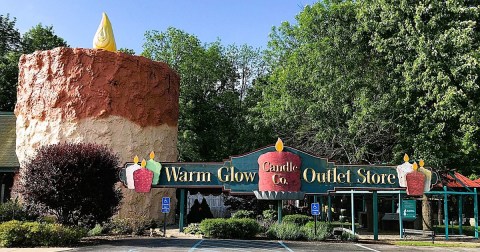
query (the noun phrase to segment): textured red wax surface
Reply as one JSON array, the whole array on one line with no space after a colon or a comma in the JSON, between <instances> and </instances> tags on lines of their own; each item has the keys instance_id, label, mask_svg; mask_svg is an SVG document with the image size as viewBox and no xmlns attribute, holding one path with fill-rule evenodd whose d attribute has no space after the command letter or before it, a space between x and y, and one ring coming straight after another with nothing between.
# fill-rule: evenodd
<instances>
[{"instance_id":1,"label":"textured red wax surface","mask_svg":"<svg viewBox=\"0 0 480 252\"><path fill-rule=\"evenodd\" d=\"M259 191L288 191L293 192L300 191L301 186L300 175L301 160L299 156L293 153L287 152L279 152L275 151L266 153L260 156L258 160L259 168ZM266 165L268 169L270 165L288 165L289 163L298 168L292 172L269 172L265 171L264 166ZM284 184L280 182L281 178L284 178L287 184ZM276 174L275 179L280 183L276 184L274 182L274 176Z\"/></svg>"},{"instance_id":2,"label":"textured red wax surface","mask_svg":"<svg viewBox=\"0 0 480 252\"><path fill-rule=\"evenodd\" d=\"M150 192L152 182L153 178L153 172L145 168L142 168L137 170L133 172L134 180L135 191L141 193Z\"/></svg>"},{"instance_id":3,"label":"textured red wax surface","mask_svg":"<svg viewBox=\"0 0 480 252\"><path fill-rule=\"evenodd\" d=\"M414 172L411 172L406 175L407 189L407 195L416 196L422 196L424 192L424 188L425 176L423 173L416 171L412 171Z\"/></svg>"}]
</instances>

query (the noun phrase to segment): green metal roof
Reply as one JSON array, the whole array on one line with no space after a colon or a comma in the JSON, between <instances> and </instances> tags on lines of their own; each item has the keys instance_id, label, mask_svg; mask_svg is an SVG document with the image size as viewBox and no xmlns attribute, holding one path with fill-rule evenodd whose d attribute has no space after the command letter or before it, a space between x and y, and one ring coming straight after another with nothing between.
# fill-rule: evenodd
<instances>
[{"instance_id":1,"label":"green metal roof","mask_svg":"<svg viewBox=\"0 0 480 252\"><path fill-rule=\"evenodd\" d=\"M15 171L19 166L18 158L17 158L15 150L16 148L16 118L13 112L0 112L0 167L3 169L1 170L10 168Z\"/></svg>"}]
</instances>

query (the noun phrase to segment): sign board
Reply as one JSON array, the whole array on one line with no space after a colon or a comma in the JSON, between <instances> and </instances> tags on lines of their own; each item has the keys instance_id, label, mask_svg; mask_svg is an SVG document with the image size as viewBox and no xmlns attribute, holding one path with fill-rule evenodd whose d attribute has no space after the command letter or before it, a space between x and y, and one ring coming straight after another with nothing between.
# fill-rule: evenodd
<instances>
[{"instance_id":1,"label":"sign board","mask_svg":"<svg viewBox=\"0 0 480 252\"><path fill-rule=\"evenodd\" d=\"M314 215L319 215L320 213L320 208L319 203L311 203L311 214Z\"/></svg>"},{"instance_id":2,"label":"sign board","mask_svg":"<svg viewBox=\"0 0 480 252\"><path fill-rule=\"evenodd\" d=\"M162 200L162 213L169 213L170 211L170 198L168 197L163 197Z\"/></svg>"},{"instance_id":3,"label":"sign board","mask_svg":"<svg viewBox=\"0 0 480 252\"><path fill-rule=\"evenodd\" d=\"M271 153L276 151L274 146L270 146L252 152L232 157L224 162L214 163L209 162L201 163L161 162L161 169L158 183L152 184L152 188L217 188L235 194L251 194L255 191L259 191L260 173L270 176L264 181L272 181L276 184L290 185L294 183L300 184L300 191L309 194L323 194L340 188L379 188L400 189L396 166L366 165L339 165L327 160L291 147L284 147L283 152L296 155L300 158L301 162L298 167L295 163L288 163L281 165L261 161L260 156ZM134 163L126 163L125 168L120 171L120 179L127 186L127 177L126 168ZM288 175L293 171L298 172L298 176L293 179L282 175L283 172ZM432 176L432 184L436 184L437 178Z\"/></svg>"},{"instance_id":4,"label":"sign board","mask_svg":"<svg viewBox=\"0 0 480 252\"><path fill-rule=\"evenodd\" d=\"M402 201L403 207L403 216L401 216L405 219L415 219L416 217L416 200L404 200Z\"/></svg>"}]
</instances>

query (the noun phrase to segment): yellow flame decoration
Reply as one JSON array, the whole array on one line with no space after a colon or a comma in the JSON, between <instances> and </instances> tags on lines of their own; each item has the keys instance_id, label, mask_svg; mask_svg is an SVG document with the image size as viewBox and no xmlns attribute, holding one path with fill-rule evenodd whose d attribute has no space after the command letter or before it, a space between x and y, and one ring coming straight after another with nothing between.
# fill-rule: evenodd
<instances>
[{"instance_id":1,"label":"yellow flame decoration","mask_svg":"<svg viewBox=\"0 0 480 252\"><path fill-rule=\"evenodd\" d=\"M417 171L418 167L418 165L415 161L413 164L413 170L416 171Z\"/></svg>"},{"instance_id":2,"label":"yellow flame decoration","mask_svg":"<svg viewBox=\"0 0 480 252\"><path fill-rule=\"evenodd\" d=\"M409 162L409 158L408 154L405 153L404 158L403 157L404 162Z\"/></svg>"},{"instance_id":3,"label":"yellow flame decoration","mask_svg":"<svg viewBox=\"0 0 480 252\"><path fill-rule=\"evenodd\" d=\"M136 165L139 161L139 159L137 155L134 157L134 162Z\"/></svg>"},{"instance_id":4,"label":"yellow flame decoration","mask_svg":"<svg viewBox=\"0 0 480 252\"><path fill-rule=\"evenodd\" d=\"M424 161L422 158L419 162L420 167L422 167L423 169L424 165Z\"/></svg>"},{"instance_id":5,"label":"yellow flame decoration","mask_svg":"<svg viewBox=\"0 0 480 252\"><path fill-rule=\"evenodd\" d=\"M116 45L112 27L108 17L104 11L102 14L102 18L101 22L93 39L93 48L98 49L102 49L113 52L116 52Z\"/></svg>"},{"instance_id":6,"label":"yellow flame decoration","mask_svg":"<svg viewBox=\"0 0 480 252\"><path fill-rule=\"evenodd\" d=\"M141 167L144 168L145 168L146 164L146 162L144 158L141 163Z\"/></svg>"},{"instance_id":7,"label":"yellow flame decoration","mask_svg":"<svg viewBox=\"0 0 480 252\"><path fill-rule=\"evenodd\" d=\"M282 152L284 147L283 142L279 137L275 145L275 148L277 152Z\"/></svg>"},{"instance_id":8,"label":"yellow flame decoration","mask_svg":"<svg viewBox=\"0 0 480 252\"><path fill-rule=\"evenodd\" d=\"M150 151L152 152L149 154L150 159L154 159L155 155L154 151Z\"/></svg>"}]
</instances>

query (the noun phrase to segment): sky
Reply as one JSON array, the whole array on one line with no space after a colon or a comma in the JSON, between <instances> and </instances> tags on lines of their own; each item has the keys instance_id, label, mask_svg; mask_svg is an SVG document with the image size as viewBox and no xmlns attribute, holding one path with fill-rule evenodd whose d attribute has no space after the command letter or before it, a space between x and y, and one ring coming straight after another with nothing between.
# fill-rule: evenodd
<instances>
[{"instance_id":1,"label":"sky","mask_svg":"<svg viewBox=\"0 0 480 252\"><path fill-rule=\"evenodd\" d=\"M106 12L112 24L117 47L133 49L137 54L141 54L145 31L153 30L164 31L169 27L174 27L196 36L204 43L214 42L218 39L225 45L234 44L238 45L247 44L254 47L266 49L272 26L280 26L284 20L295 24L295 16L302 10L304 6L313 4L319 0L149 0L119 0L115 1L87 0L0 0L0 15L10 14L10 18L17 18L16 27L22 34L39 23L45 26L53 26L55 34L65 39L71 47L91 48L94 35L101 20L102 12Z\"/></svg>"}]
</instances>

